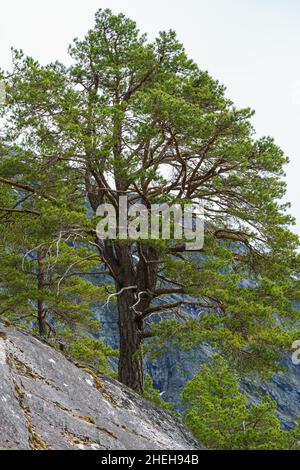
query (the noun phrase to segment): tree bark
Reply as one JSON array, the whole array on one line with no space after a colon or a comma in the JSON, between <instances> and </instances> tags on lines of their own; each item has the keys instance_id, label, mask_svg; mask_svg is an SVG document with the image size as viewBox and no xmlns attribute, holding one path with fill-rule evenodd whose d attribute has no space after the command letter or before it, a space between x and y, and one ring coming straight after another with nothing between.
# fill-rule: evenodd
<instances>
[{"instance_id":1,"label":"tree bark","mask_svg":"<svg viewBox=\"0 0 300 470\"><path fill-rule=\"evenodd\" d=\"M125 385L139 393L143 393L144 387L143 343L145 338L143 313L149 306L152 299L150 292L154 289L157 279L157 262L159 255L156 250L146 245L142 247L140 242L136 243L139 254L139 260L137 265L134 260L132 250L134 243L129 241L112 242L108 239L104 241L95 239L101 256L115 282L117 295L119 340L119 351L118 380ZM91 206L96 213L97 208L103 201L103 195L101 191L93 190L92 180L87 171L86 180L86 185Z\"/></svg>"},{"instance_id":2,"label":"tree bark","mask_svg":"<svg viewBox=\"0 0 300 470\"><path fill-rule=\"evenodd\" d=\"M119 274L121 283L116 282L117 291L122 292L118 296L119 329L120 337L119 380L123 383L139 393L144 392L144 378L143 345L145 336L144 325L144 313L149 307L152 298L151 293L156 285L157 277L157 265L153 263L148 264L146 260L150 261L154 261L158 259L158 254L156 249L138 244L139 260L138 264L134 266L131 250L132 250L132 245L116 244L116 252L119 263ZM125 285L130 288L127 289L121 287ZM130 286L137 286L131 290Z\"/></svg>"},{"instance_id":3,"label":"tree bark","mask_svg":"<svg viewBox=\"0 0 300 470\"><path fill-rule=\"evenodd\" d=\"M46 315L46 307L42 295L37 301L37 313L38 319L39 335L43 337L47 336ZM44 254L42 248L40 248L37 253L38 265L38 290L43 290L45 286L45 281L46 267L44 263Z\"/></svg>"},{"instance_id":4,"label":"tree bark","mask_svg":"<svg viewBox=\"0 0 300 470\"><path fill-rule=\"evenodd\" d=\"M132 307L136 301L133 290L124 290L118 297L119 332L120 336L120 352L118 370L118 377L119 381L139 393L142 393L144 389L144 376L143 353L143 321L139 321Z\"/></svg>"}]
</instances>

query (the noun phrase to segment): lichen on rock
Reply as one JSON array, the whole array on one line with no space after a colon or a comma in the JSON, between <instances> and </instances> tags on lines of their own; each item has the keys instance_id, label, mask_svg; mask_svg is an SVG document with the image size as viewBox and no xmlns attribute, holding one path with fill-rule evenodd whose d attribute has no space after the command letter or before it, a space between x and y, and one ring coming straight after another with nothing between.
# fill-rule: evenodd
<instances>
[{"instance_id":1,"label":"lichen on rock","mask_svg":"<svg viewBox=\"0 0 300 470\"><path fill-rule=\"evenodd\" d=\"M164 410L146 400L115 380L85 368L78 367L59 352L22 329L14 328L0 322L0 448L34 450L52 449L56 450L71 449L93 450L158 449L168 450L175 449L201 449L201 446L178 420Z\"/></svg>"}]
</instances>

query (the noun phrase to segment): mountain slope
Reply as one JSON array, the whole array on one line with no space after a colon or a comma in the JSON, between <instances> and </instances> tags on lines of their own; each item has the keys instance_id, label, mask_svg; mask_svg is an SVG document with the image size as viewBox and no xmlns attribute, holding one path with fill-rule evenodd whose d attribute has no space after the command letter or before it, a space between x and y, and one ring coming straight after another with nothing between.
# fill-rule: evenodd
<instances>
[{"instance_id":1,"label":"mountain slope","mask_svg":"<svg viewBox=\"0 0 300 470\"><path fill-rule=\"evenodd\" d=\"M179 421L163 410L148 402L119 383L103 375L95 375L93 371L80 368L66 359L63 355L35 337L20 329L8 327L0 322L0 449L148 449L200 449L201 447Z\"/></svg>"}]
</instances>

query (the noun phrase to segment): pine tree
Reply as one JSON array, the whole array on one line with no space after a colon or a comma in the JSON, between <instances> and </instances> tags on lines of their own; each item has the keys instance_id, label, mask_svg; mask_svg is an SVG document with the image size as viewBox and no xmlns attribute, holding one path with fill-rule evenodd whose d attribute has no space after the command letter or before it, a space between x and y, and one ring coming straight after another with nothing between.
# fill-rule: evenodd
<instances>
[{"instance_id":1,"label":"pine tree","mask_svg":"<svg viewBox=\"0 0 300 470\"><path fill-rule=\"evenodd\" d=\"M284 450L299 449L300 431L299 423L293 431L284 431L277 416L277 404L267 396L263 398L260 404L249 403L247 398L239 389L239 377L234 374L222 357L215 355L210 365L202 365L198 373L184 387L182 395L186 408L184 419L185 423L199 440L209 449L230 450Z\"/></svg>"},{"instance_id":2,"label":"pine tree","mask_svg":"<svg viewBox=\"0 0 300 470\"><path fill-rule=\"evenodd\" d=\"M57 172L43 174L43 163L38 157L31 161L31 156L19 149L3 146L2 160L0 165L2 178L4 182L0 189L1 210L0 245L1 278L0 283L0 314L10 321L31 329L43 337L60 343L68 353L77 359L83 359L80 351L85 350L92 363L103 370L108 371L107 355L116 354L111 348L106 348L102 342L86 335L97 334L100 326L91 308L91 303L103 301L108 296L107 287L94 285L91 281L91 275L99 271L99 256L94 247L88 245L87 240L82 245L82 237L69 236L70 229L75 230L79 226L88 228L90 224L82 198L69 178L68 181L68 197L66 197L66 179L68 168L62 168Z\"/></svg>"}]
</instances>

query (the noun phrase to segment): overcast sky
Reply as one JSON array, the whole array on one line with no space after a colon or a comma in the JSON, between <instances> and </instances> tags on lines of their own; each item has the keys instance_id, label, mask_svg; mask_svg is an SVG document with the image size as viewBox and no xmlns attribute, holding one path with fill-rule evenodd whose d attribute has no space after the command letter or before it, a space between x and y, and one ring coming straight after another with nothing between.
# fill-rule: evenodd
<instances>
[{"instance_id":1,"label":"overcast sky","mask_svg":"<svg viewBox=\"0 0 300 470\"><path fill-rule=\"evenodd\" d=\"M31 55L44 63L54 60L67 61L67 47L73 38L83 36L93 24L93 15L97 9L110 7L115 13L122 12L136 21L141 30L148 33L151 39L160 30L175 29L189 54L198 64L200 68L206 70L227 87L227 95L240 107L249 106L257 111L253 122L259 136L270 134L290 158L290 163L287 168L288 198L292 203L292 213L297 219L296 231L300 234L300 201L299 197L300 151L300 62L299 54L300 46L300 0L153 0L149 1L133 0L10 0L0 4L0 68L9 69L11 61L10 47L22 48L26 54Z\"/></svg>"}]
</instances>

